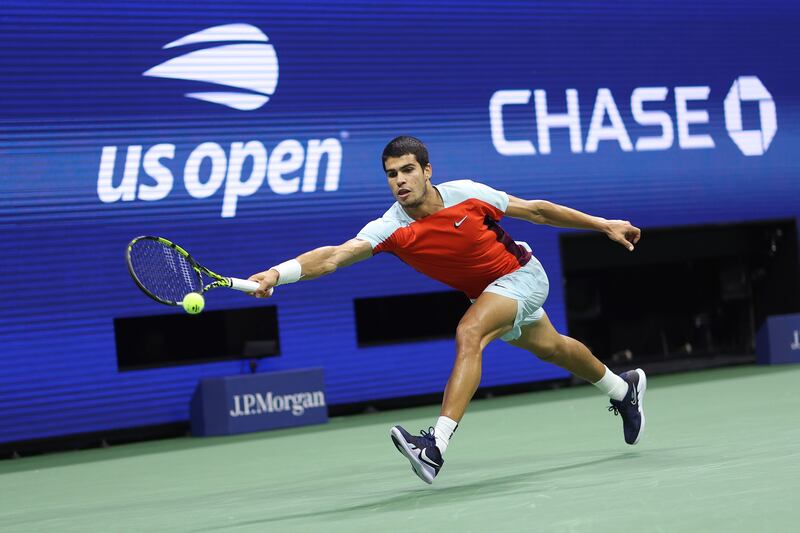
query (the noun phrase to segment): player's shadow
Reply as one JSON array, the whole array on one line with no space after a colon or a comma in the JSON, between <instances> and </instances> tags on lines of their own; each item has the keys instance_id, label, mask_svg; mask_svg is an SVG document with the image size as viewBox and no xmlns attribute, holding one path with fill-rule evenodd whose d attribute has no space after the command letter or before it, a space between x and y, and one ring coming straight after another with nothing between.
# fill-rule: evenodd
<instances>
[{"instance_id":1,"label":"player's shadow","mask_svg":"<svg viewBox=\"0 0 800 533\"><path fill-rule=\"evenodd\" d=\"M287 520L327 516L332 518L349 513L387 508L393 511L401 510L417 510L422 507L432 507L456 502L463 503L479 494L508 495L517 492L533 493L551 489L551 483L543 482L541 488L537 489L535 485L536 478L555 473L586 468L615 461L634 459L641 456L640 452L629 451L623 453L570 464L531 470L459 485L430 489L424 488L406 492L392 497L357 505L341 507L329 510L273 516L259 520L246 521L235 524L226 524L227 527L272 523ZM215 528L202 529L210 530Z\"/></svg>"}]
</instances>

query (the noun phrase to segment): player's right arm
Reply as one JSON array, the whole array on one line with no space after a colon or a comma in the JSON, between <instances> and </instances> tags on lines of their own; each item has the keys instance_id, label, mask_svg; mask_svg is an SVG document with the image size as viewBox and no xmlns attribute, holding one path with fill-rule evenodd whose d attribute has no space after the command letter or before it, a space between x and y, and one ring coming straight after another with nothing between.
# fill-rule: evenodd
<instances>
[{"instance_id":1,"label":"player's right arm","mask_svg":"<svg viewBox=\"0 0 800 533\"><path fill-rule=\"evenodd\" d=\"M299 280L308 280L317 278L324 275L333 273L339 268L347 266L366 259L372 256L372 246L368 241L354 238L338 246L326 246L314 249L299 256L294 260L299 263L300 271ZM267 297L269 290L278 284L280 277L279 271L274 267L250 276L248 280L259 282L259 288L252 294L257 297Z\"/></svg>"}]
</instances>

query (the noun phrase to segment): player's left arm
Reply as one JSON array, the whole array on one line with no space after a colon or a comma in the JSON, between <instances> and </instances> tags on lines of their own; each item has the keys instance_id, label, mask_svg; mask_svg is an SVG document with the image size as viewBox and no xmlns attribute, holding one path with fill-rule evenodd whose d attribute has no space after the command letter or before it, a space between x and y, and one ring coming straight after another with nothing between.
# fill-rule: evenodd
<instances>
[{"instance_id":1,"label":"player's left arm","mask_svg":"<svg viewBox=\"0 0 800 533\"><path fill-rule=\"evenodd\" d=\"M603 232L612 240L624 246L630 251L634 251L634 246L640 239L642 231L626 220L610 220L600 217L589 215L580 211L544 200L525 200L508 195L509 201L505 215L538 224L542 224L565 228L593 230Z\"/></svg>"}]
</instances>

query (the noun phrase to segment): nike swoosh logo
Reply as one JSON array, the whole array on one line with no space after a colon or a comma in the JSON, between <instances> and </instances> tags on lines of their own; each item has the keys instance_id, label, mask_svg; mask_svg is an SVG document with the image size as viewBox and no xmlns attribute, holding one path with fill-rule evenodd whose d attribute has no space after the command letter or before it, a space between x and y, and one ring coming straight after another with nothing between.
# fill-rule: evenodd
<instances>
[{"instance_id":1,"label":"nike swoosh logo","mask_svg":"<svg viewBox=\"0 0 800 533\"><path fill-rule=\"evenodd\" d=\"M460 227L467 218L466 214L462 219L454 223L454 225L456 228Z\"/></svg>"},{"instance_id":2,"label":"nike swoosh logo","mask_svg":"<svg viewBox=\"0 0 800 533\"><path fill-rule=\"evenodd\" d=\"M440 468L440 465L439 465L434 461L429 458L426 453L426 449L424 449L420 452L419 456L420 460L432 467L436 468Z\"/></svg>"},{"instance_id":3,"label":"nike swoosh logo","mask_svg":"<svg viewBox=\"0 0 800 533\"><path fill-rule=\"evenodd\" d=\"M633 386L633 394L632 399L630 403L633 405L636 405L638 401L638 389L639 388L634 385Z\"/></svg>"}]
</instances>

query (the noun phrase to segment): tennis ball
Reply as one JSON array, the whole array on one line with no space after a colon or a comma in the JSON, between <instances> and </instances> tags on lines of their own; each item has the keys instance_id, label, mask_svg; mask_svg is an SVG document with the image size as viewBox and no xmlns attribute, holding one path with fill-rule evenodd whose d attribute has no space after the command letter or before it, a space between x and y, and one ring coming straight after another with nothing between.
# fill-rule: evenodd
<instances>
[{"instance_id":1,"label":"tennis ball","mask_svg":"<svg viewBox=\"0 0 800 533\"><path fill-rule=\"evenodd\" d=\"M203 310L205 302L201 293L191 292L185 296L182 302L183 309L190 314L198 314Z\"/></svg>"}]
</instances>

